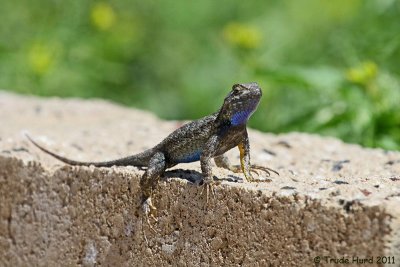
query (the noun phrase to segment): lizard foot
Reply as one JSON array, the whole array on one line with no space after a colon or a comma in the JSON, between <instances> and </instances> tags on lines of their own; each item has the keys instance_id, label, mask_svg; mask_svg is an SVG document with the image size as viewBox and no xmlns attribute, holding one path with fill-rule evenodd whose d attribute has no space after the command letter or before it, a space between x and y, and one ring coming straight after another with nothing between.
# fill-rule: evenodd
<instances>
[{"instance_id":1,"label":"lizard foot","mask_svg":"<svg viewBox=\"0 0 400 267\"><path fill-rule=\"evenodd\" d=\"M273 172L278 175L280 174L276 171L270 168L258 165L251 165L250 167L250 171L258 175L259 175L258 171L262 171L265 172L268 177L272 174L270 173Z\"/></svg>"},{"instance_id":2,"label":"lizard foot","mask_svg":"<svg viewBox=\"0 0 400 267\"><path fill-rule=\"evenodd\" d=\"M156 207L152 204L151 197L149 197L143 202L142 206L142 210L143 210L146 221L150 229L156 233L158 232L152 227L152 226L150 222L150 217L156 222L158 221L154 214L156 214Z\"/></svg>"},{"instance_id":3,"label":"lizard foot","mask_svg":"<svg viewBox=\"0 0 400 267\"><path fill-rule=\"evenodd\" d=\"M273 172L278 175L280 174L276 171L270 168L258 165L251 165L249 169L250 172L254 173L258 176L260 175L259 171L262 171L266 173L266 174L268 178L271 174L271 172ZM242 167L239 165L235 165L231 166L230 170L236 173L241 173L242 171ZM254 178L250 175L245 175L247 180L251 182L257 181L259 180ZM268 181L270 181L269 179Z\"/></svg>"},{"instance_id":4,"label":"lizard foot","mask_svg":"<svg viewBox=\"0 0 400 267\"><path fill-rule=\"evenodd\" d=\"M201 194L202 196L205 192L206 198L206 202L208 206L209 203L209 195L211 194L215 200L215 193L214 186L218 184L211 178L212 179L205 179L204 178L202 187L200 195Z\"/></svg>"}]
</instances>

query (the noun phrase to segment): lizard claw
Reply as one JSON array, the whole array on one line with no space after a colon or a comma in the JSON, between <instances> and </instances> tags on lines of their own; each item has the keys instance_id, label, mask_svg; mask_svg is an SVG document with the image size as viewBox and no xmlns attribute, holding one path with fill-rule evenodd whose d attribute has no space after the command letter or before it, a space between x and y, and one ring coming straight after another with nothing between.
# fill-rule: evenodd
<instances>
[{"instance_id":1,"label":"lizard claw","mask_svg":"<svg viewBox=\"0 0 400 267\"><path fill-rule=\"evenodd\" d=\"M152 218L156 223L158 221L156 217L153 215L156 213L156 209L154 205L153 205L150 197L144 201L142 205L142 209L144 213L145 219L146 217L146 222L151 230L157 233L157 232L153 227L150 222L150 219L148 218Z\"/></svg>"},{"instance_id":2,"label":"lizard claw","mask_svg":"<svg viewBox=\"0 0 400 267\"><path fill-rule=\"evenodd\" d=\"M251 168L250 171L251 172L255 173L258 177L259 173L256 168Z\"/></svg>"},{"instance_id":3,"label":"lizard claw","mask_svg":"<svg viewBox=\"0 0 400 267\"><path fill-rule=\"evenodd\" d=\"M271 174L272 171L278 175L280 174L276 171L267 167L256 165L251 165L248 171L249 172L244 173L245 175L246 180L249 182L271 182L271 179L265 178L267 179L255 179L252 175L252 173L258 174L256 175L259 176L259 171L261 171L265 172L267 177L269 177Z\"/></svg>"},{"instance_id":4,"label":"lizard claw","mask_svg":"<svg viewBox=\"0 0 400 267\"><path fill-rule=\"evenodd\" d=\"M251 171L257 174L258 176L258 174L257 170L265 172L267 176L270 176L271 174L271 172L273 172L278 175L280 174L276 171L270 168L262 166L256 165L251 165L250 170Z\"/></svg>"},{"instance_id":5,"label":"lizard claw","mask_svg":"<svg viewBox=\"0 0 400 267\"><path fill-rule=\"evenodd\" d=\"M278 175L280 174L276 171L270 168L258 165L251 165L249 169L250 172L254 173L258 176L260 175L259 172L260 171L261 171L265 172L268 177L271 175L271 171L272 172ZM242 172L242 169L240 165L235 165L231 167L230 170L236 173L238 173ZM255 181L255 179L251 177L247 177L249 181Z\"/></svg>"},{"instance_id":6,"label":"lizard claw","mask_svg":"<svg viewBox=\"0 0 400 267\"><path fill-rule=\"evenodd\" d=\"M205 190L206 200L207 206L209 203L209 194L211 194L215 200L215 192L214 187L217 183L211 178L212 179L205 179L203 180L203 184L200 195L201 194L202 196Z\"/></svg>"}]
</instances>

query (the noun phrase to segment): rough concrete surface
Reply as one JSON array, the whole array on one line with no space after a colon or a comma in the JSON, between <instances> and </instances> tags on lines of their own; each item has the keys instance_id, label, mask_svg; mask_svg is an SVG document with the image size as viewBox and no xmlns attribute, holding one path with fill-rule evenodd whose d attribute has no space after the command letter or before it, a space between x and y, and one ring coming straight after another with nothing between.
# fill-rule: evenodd
<instances>
[{"instance_id":1,"label":"rough concrete surface","mask_svg":"<svg viewBox=\"0 0 400 267\"><path fill-rule=\"evenodd\" d=\"M215 175L221 182L207 204L197 183L201 178L199 163L179 165L165 176L159 184L153 199L158 208L157 221L150 220L155 232L144 222L138 208L140 196L138 183L143 171L133 167L96 168L67 166L38 150L28 142L23 133L28 132L39 142L54 151L77 160L107 160L139 152L154 145L183 122L165 122L148 113L123 107L100 100L90 100L29 97L0 92L0 266L270 266L355 266L357 257L359 266L379 266L378 260L386 261L387 266L400 266L400 153L374 149L365 149L357 145L345 144L337 139L297 133L274 135L250 130L253 163L264 165L280 171L280 176L272 175L272 182L258 183L243 182L243 176L214 167ZM237 162L239 152L234 149L228 153L232 160ZM319 265L315 263L315 257L321 257Z\"/></svg>"}]
</instances>

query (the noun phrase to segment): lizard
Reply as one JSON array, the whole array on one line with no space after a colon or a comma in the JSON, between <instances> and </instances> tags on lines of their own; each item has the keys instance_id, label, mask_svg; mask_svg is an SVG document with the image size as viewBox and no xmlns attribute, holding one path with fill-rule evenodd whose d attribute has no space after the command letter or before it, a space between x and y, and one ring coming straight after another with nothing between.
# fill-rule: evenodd
<instances>
[{"instance_id":1,"label":"lizard","mask_svg":"<svg viewBox=\"0 0 400 267\"><path fill-rule=\"evenodd\" d=\"M99 162L86 162L76 161L59 155L38 144L28 134L27 137L37 148L59 160L67 164L72 165L103 167L122 166L135 166L146 170L140 180L140 187L142 196L142 208L146 216L156 213L156 208L152 203L151 197L157 183L167 169L181 163L200 161L203 183L207 189L207 201L208 199L208 191L214 184L211 161L213 158L217 167L225 168L236 173L243 172L245 178L248 182L265 181L253 178L252 172L263 171L270 177L270 171L280 175L277 171L267 167L250 164L250 144L246 126L250 117L257 108L262 96L262 90L256 82L234 84L230 93L226 96L220 109L212 114L185 124L171 133L162 141L154 147L137 154L109 161ZM240 165L231 165L228 158L223 154L234 147L238 147L240 156Z\"/></svg>"}]
</instances>

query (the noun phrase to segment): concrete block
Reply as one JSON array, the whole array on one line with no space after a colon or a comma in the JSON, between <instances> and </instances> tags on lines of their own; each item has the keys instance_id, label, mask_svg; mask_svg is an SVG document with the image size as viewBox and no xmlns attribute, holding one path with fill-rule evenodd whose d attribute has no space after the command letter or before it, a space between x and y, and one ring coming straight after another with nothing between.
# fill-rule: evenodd
<instances>
[{"instance_id":1,"label":"concrete block","mask_svg":"<svg viewBox=\"0 0 400 267\"><path fill-rule=\"evenodd\" d=\"M152 146L183 123L175 121L163 121L148 113L99 100L64 99L23 96L0 92L0 266L209 266L339 266L343 265L400 266L400 152L369 149L330 138L298 133L275 135L250 130L253 163L270 167L279 171L281 176L271 175L271 182L249 183L243 181L243 176L215 167L214 174L220 182L208 203L197 184L201 179L200 163L182 164L166 173L157 188L153 200L158 209L157 221L150 220L155 232L149 227L140 212L139 181L143 171L133 167L96 168L67 166L36 149L23 135L26 131L39 142L51 150L73 159L89 161L108 160L136 153ZM231 161L238 161L238 151L229 151Z\"/></svg>"}]
</instances>

